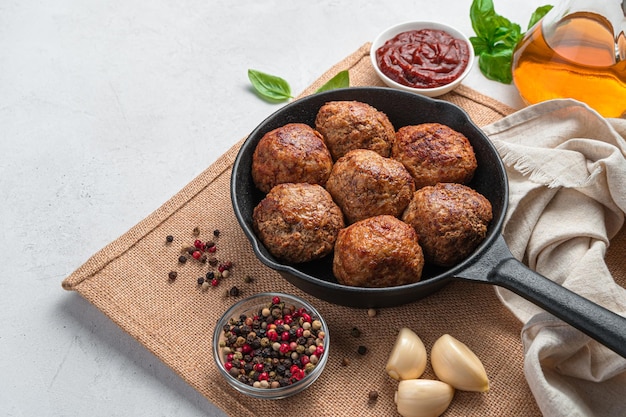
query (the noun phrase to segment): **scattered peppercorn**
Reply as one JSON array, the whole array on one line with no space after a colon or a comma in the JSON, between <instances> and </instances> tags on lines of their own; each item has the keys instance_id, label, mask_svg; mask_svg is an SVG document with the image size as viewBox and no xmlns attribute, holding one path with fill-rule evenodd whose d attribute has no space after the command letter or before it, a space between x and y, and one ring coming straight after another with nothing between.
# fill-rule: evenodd
<instances>
[{"instance_id":1,"label":"scattered peppercorn","mask_svg":"<svg viewBox=\"0 0 626 417\"><path fill-rule=\"evenodd\" d=\"M197 280L198 285L202 285L205 281L205 278L203 277L199 277Z\"/></svg>"},{"instance_id":2,"label":"scattered peppercorn","mask_svg":"<svg viewBox=\"0 0 626 417\"><path fill-rule=\"evenodd\" d=\"M251 283L255 280L254 279L252 276L248 275L246 275L244 279L244 282L247 283Z\"/></svg>"},{"instance_id":3,"label":"scattered peppercorn","mask_svg":"<svg viewBox=\"0 0 626 417\"><path fill-rule=\"evenodd\" d=\"M375 317L377 313L377 311L375 309L371 308L369 309L368 309L367 313L369 317Z\"/></svg>"},{"instance_id":4,"label":"scattered peppercorn","mask_svg":"<svg viewBox=\"0 0 626 417\"><path fill-rule=\"evenodd\" d=\"M166 242L169 243L173 242L174 238L172 235L167 235L166 238Z\"/></svg>"},{"instance_id":5,"label":"scattered peppercorn","mask_svg":"<svg viewBox=\"0 0 626 417\"><path fill-rule=\"evenodd\" d=\"M374 390L373 390L368 393L368 401L371 402L376 402L378 398L378 392Z\"/></svg>"},{"instance_id":6,"label":"scattered peppercorn","mask_svg":"<svg viewBox=\"0 0 626 417\"><path fill-rule=\"evenodd\" d=\"M237 297L240 293L238 287L234 286L229 290L229 295L232 297Z\"/></svg>"},{"instance_id":7,"label":"scattered peppercorn","mask_svg":"<svg viewBox=\"0 0 626 417\"><path fill-rule=\"evenodd\" d=\"M351 336L357 338L361 336L361 332L357 327L353 327L350 332Z\"/></svg>"},{"instance_id":8,"label":"scattered peppercorn","mask_svg":"<svg viewBox=\"0 0 626 417\"><path fill-rule=\"evenodd\" d=\"M219 229L215 229L213 232L213 234L215 237L219 237L220 233L220 230Z\"/></svg>"},{"instance_id":9,"label":"scattered peppercorn","mask_svg":"<svg viewBox=\"0 0 626 417\"><path fill-rule=\"evenodd\" d=\"M198 236L200 235L200 231L199 227L196 226L192 231L192 233L194 236Z\"/></svg>"},{"instance_id":10,"label":"scattered peppercorn","mask_svg":"<svg viewBox=\"0 0 626 417\"><path fill-rule=\"evenodd\" d=\"M186 263L187 259L186 256L182 255L180 257L179 255L178 262L182 264Z\"/></svg>"},{"instance_id":11,"label":"scattered peppercorn","mask_svg":"<svg viewBox=\"0 0 626 417\"><path fill-rule=\"evenodd\" d=\"M344 357L342 360L342 361L341 365L344 366L348 366L350 364L350 360L348 358Z\"/></svg>"},{"instance_id":12,"label":"scattered peppercorn","mask_svg":"<svg viewBox=\"0 0 626 417\"><path fill-rule=\"evenodd\" d=\"M367 348L368 347L362 345L358 346L357 353L361 355L365 355L367 352Z\"/></svg>"},{"instance_id":13,"label":"scattered peppercorn","mask_svg":"<svg viewBox=\"0 0 626 417\"><path fill-rule=\"evenodd\" d=\"M174 281L177 277L177 272L175 271L170 271L168 274L168 278L170 281Z\"/></svg>"}]
</instances>

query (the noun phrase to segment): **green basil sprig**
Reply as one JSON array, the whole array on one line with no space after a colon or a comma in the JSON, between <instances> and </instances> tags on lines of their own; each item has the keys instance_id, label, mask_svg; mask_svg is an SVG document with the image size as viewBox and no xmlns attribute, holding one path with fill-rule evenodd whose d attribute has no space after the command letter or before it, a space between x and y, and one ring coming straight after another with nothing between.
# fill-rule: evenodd
<instances>
[{"instance_id":1,"label":"green basil sprig","mask_svg":"<svg viewBox=\"0 0 626 417\"><path fill-rule=\"evenodd\" d=\"M349 87L350 83L349 74L348 70L338 72L334 77L329 80L316 91L317 93L330 90Z\"/></svg>"},{"instance_id":2,"label":"green basil sprig","mask_svg":"<svg viewBox=\"0 0 626 417\"><path fill-rule=\"evenodd\" d=\"M292 98L291 93L291 89L287 81L280 77L268 74L252 69L248 69L248 77L254 88L262 97L271 101L284 101Z\"/></svg>"},{"instance_id":3,"label":"green basil sprig","mask_svg":"<svg viewBox=\"0 0 626 417\"><path fill-rule=\"evenodd\" d=\"M270 101L280 102L288 100L292 98L290 86L287 81L280 77L252 69L248 69L248 77L252 85L256 91L261 97ZM349 87L350 83L348 70L345 70L338 73L318 89L316 93L339 88Z\"/></svg>"},{"instance_id":4,"label":"green basil sprig","mask_svg":"<svg viewBox=\"0 0 626 417\"><path fill-rule=\"evenodd\" d=\"M519 24L511 22L508 18L496 14L492 0L473 0L470 9L470 16L472 27L476 35L470 38L478 60L480 70L487 78L507 84L512 83L512 61L514 49L524 35ZM527 30L540 20L552 7L550 4L537 8L531 17Z\"/></svg>"}]
</instances>

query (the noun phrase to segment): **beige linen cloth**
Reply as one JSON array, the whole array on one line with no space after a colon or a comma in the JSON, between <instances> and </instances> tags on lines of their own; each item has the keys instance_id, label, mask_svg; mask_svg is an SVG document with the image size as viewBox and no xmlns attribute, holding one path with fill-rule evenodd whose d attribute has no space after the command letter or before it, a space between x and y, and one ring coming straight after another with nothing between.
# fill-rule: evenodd
<instances>
[{"instance_id":1,"label":"beige linen cloth","mask_svg":"<svg viewBox=\"0 0 626 417\"><path fill-rule=\"evenodd\" d=\"M362 310L331 304L302 292L257 260L230 207L230 172L241 141L155 211L91 257L63 281L63 289L77 292L138 341L138 348L148 349L195 389L231 417L311 414L320 417L397 416L393 395L397 384L384 373L384 365L399 328L407 325L418 333L429 351L436 339L446 332L467 344L482 360L491 382L487 394L457 391L445 417L477 417L577 415L618 416L626 397L623 361L523 301L488 286L455 280L435 294L407 305L379 310L374 318ZM514 254L541 272L618 311L624 311L626 228L615 235L623 220L624 145L619 136L626 134L622 121L605 121L575 103L565 102L539 106L513 114L514 110L463 85L441 98L463 107L478 126L484 126L505 156L512 187L511 209L505 234ZM263 291L281 291L305 298L317 307L329 325L331 340L328 362L319 379L306 391L286 400L268 401L244 397L225 384L210 353L212 333L219 316L239 298ZM232 276L215 290L201 291L195 281L206 270L195 264L177 265L180 245L193 242L196 225L204 237L217 227L221 232L217 246L220 259L235 261ZM321 75L301 96L313 93L340 70L349 70L351 86L382 86L370 63L368 42ZM223 297L223 290L237 284L243 294L238 297ZM178 271L176 282L168 282L167 275L172 268ZM362 329L360 338L350 336L353 325ZM165 245L165 235L175 235L175 245ZM423 377L436 378L429 363ZM368 400L369 391L379 392L377 401ZM357 354L359 344L367 347L366 355ZM524 322L531 320L523 332L524 347L520 335ZM618 128L620 135L609 127L608 122ZM620 286L612 284L611 273ZM247 284L245 276L255 277Z\"/></svg>"},{"instance_id":2,"label":"beige linen cloth","mask_svg":"<svg viewBox=\"0 0 626 417\"><path fill-rule=\"evenodd\" d=\"M495 144L507 167L510 185L510 205L505 222L504 236L513 254L533 269L579 294L619 314L626 315L626 290L615 283L604 261L609 240L618 233L623 224L626 207L626 119L604 119L585 105L572 100L555 100L526 108L483 128ZM522 332L525 354L525 374L541 410L547 416L626 416L626 360L508 290L497 289L500 298L525 325Z\"/></svg>"}]
</instances>

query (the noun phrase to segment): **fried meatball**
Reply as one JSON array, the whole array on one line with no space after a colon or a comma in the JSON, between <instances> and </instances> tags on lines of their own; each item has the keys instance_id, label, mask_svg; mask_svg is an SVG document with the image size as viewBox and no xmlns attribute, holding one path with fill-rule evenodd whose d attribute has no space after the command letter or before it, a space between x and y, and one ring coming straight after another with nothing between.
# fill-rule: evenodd
<instances>
[{"instance_id":1,"label":"fried meatball","mask_svg":"<svg viewBox=\"0 0 626 417\"><path fill-rule=\"evenodd\" d=\"M253 227L257 235L272 255L279 259L293 263L299 263L321 258L332 252L339 230L345 226L342 213L338 206L334 203L329 193L321 186L317 184L299 183L285 183L275 186L253 210Z\"/></svg>"},{"instance_id":2,"label":"fried meatball","mask_svg":"<svg viewBox=\"0 0 626 417\"><path fill-rule=\"evenodd\" d=\"M387 215L382 215L369 218L353 224L340 231L336 242L333 263L333 272L338 282L345 285L365 287L386 287L402 285L418 282L421 278L422 271L424 264L424 258L415 230L409 225L395 217Z\"/></svg>"},{"instance_id":3,"label":"fried meatball","mask_svg":"<svg viewBox=\"0 0 626 417\"><path fill-rule=\"evenodd\" d=\"M453 266L465 258L485 239L488 225L492 218L492 207L489 201L481 194L469 187L461 184L449 183L440 183L433 186L426 186L416 191L410 203L403 214L401 219L415 228L427 262L446 267Z\"/></svg>"},{"instance_id":4,"label":"fried meatball","mask_svg":"<svg viewBox=\"0 0 626 417\"><path fill-rule=\"evenodd\" d=\"M359 220L378 215L387 214L399 217L409 203L415 190L413 179L402 163L390 158L386 158L371 150L358 149L349 152L337 161L336 161L326 184L326 188L343 212L348 223L353 223Z\"/></svg>"},{"instance_id":5,"label":"fried meatball","mask_svg":"<svg viewBox=\"0 0 626 417\"><path fill-rule=\"evenodd\" d=\"M288 182L297 183L325 184L333 165L333 160L321 134L308 125L300 123L290 123L266 133L259 141L253 154L252 163L252 178L257 188L265 193L269 192L275 185Z\"/></svg>"},{"instance_id":6,"label":"fried meatball","mask_svg":"<svg viewBox=\"0 0 626 417\"><path fill-rule=\"evenodd\" d=\"M376 152L385 157L390 156L391 144L395 138L395 129L385 114L368 104L356 101L333 101L325 104L319 110L315 122L315 127L323 136L335 161L352 149L369 149Z\"/></svg>"},{"instance_id":7,"label":"fried meatball","mask_svg":"<svg viewBox=\"0 0 626 417\"><path fill-rule=\"evenodd\" d=\"M417 188L442 182L449 182L467 184L472 178L477 166L477 162L473 148L468 139L461 133L454 130L447 126L437 123L425 123L425 124L405 126L398 130L392 147L391 156L404 164L413 177Z\"/></svg>"}]
</instances>

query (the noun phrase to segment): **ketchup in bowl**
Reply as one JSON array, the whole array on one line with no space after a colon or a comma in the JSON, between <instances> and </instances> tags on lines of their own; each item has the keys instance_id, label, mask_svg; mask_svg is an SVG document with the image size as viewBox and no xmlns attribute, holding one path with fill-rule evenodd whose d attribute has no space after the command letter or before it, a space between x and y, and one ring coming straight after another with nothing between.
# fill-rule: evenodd
<instances>
[{"instance_id":1,"label":"ketchup in bowl","mask_svg":"<svg viewBox=\"0 0 626 417\"><path fill-rule=\"evenodd\" d=\"M393 81L406 86L416 88L431 88L443 86L450 83L461 76L468 64L470 57L468 44L463 40L455 38L446 31L435 29L407 30L388 40L376 50L376 60L381 71Z\"/></svg>"}]
</instances>

